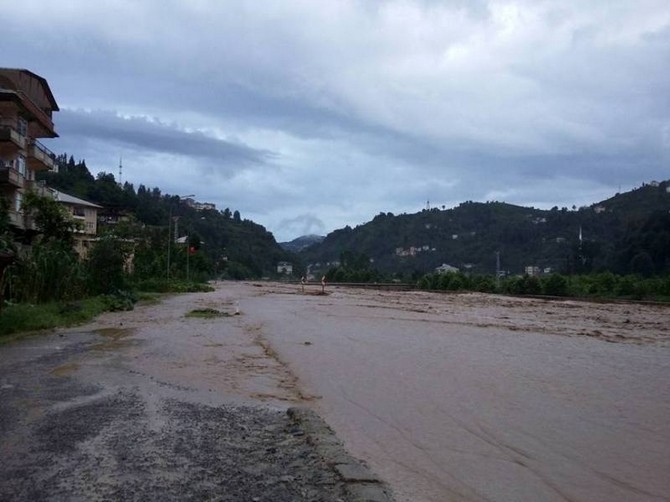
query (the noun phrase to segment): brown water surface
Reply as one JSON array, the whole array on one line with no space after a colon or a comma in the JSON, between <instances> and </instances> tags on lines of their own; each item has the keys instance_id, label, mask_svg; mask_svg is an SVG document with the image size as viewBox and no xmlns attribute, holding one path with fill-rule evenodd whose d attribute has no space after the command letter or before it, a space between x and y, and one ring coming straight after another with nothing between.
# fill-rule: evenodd
<instances>
[{"instance_id":1,"label":"brown water surface","mask_svg":"<svg viewBox=\"0 0 670 502\"><path fill-rule=\"evenodd\" d=\"M364 460L394 488L400 501L488 500L505 501L531 500L634 501L668 500L670 484L670 308L658 306L521 299L479 294L450 295L416 292L384 292L326 287L326 295L301 294L299 287L267 283L219 283L214 293L173 296L160 305L138 307L134 312L107 314L82 330L97 329L104 337L96 354L108 366L111 358L129 375L140 374L161 385L192 390L193 399L214 404L221 400L255 400L282 407L298 403L314 408L333 427L353 455ZM76 371L94 373L96 362L90 359L73 361L53 370L58 374ZM185 318L187 312L209 307L232 315L213 319Z\"/></svg>"}]
</instances>

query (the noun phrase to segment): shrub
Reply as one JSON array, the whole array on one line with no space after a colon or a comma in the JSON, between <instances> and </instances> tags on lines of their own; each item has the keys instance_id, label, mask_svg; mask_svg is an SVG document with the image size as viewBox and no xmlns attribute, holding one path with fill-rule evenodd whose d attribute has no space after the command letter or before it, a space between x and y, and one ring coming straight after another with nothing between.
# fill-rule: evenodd
<instances>
[{"instance_id":1,"label":"shrub","mask_svg":"<svg viewBox=\"0 0 670 502\"><path fill-rule=\"evenodd\" d=\"M552 274L544 281L543 288L544 294L552 296L568 296L568 281L563 275L559 274Z\"/></svg>"}]
</instances>

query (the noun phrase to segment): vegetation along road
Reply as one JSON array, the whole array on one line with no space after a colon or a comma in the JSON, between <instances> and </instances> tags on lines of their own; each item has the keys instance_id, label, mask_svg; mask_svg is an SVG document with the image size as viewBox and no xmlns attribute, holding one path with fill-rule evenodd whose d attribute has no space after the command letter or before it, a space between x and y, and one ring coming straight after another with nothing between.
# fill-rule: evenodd
<instances>
[{"instance_id":1,"label":"vegetation along road","mask_svg":"<svg viewBox=\"0 0 670 502\"><path fill-rule=\"evenodd\" d=\"M52 498L104 499L321 500L389 500L390 489L400 501L489 500L664 500L670 492L670 423L670 309L666 306L549 301L488 295L358 290L328 286L324 295L321 290L277 283L217 283L215 292L169 296L160 305L138 307L135 311L105 314L86 326L28 338L0 347L1 444L0 499L33 500ZM196 308L202 317L188 317Z\"/></svg>"}]
</instances>

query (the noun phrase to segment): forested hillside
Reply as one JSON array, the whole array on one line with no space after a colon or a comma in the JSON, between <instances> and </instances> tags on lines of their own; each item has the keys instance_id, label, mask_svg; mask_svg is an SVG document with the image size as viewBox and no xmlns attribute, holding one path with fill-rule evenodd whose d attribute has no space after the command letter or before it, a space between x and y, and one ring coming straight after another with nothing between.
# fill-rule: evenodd
<instances>
[{"instance_id":1,"label":"forested hillside","mask_svg":"<svg viewBox=\"0 0 670 502\"><path fill-rule=\"evenodd\" d=\"M442 210L436 208L412 214L381 213L371 221L355 228L346 227L331 233L320 243L305 249L301 254L305 262L322 265L336 263L345 252L367 256L372 262L370 266L383 273L406 277L428 272L445 263L473 273L495 274L498 255L501 270L513 274L523 273L528 266L538 267L542 271L569 273L584 273L607 270L617 273L666 274L670 268L670 181L649 184L587 207L544 210L498 202L465 202L452 209Z\"/></svg>"},{"instance_id":2,"label":"forested hillside","mask_svg":"<svg viewBox=\"0 0 670 502\"><path fill-rule=\"evenodd\" d=\"M221 276L235 278L258 277L274 274L278 261L291 260L295 257L277 244L272 234L262 226L241 217L240 212L227 208L221 211L208 209L198 210L189 206L176 195L165 194L157 187L134 186L127 182L120 186L112 174L101 172L96 177L92 176L84 161L75 162L74 157L64 154L58 157L59 172L44 173L40 177L51 187L102 206L99 233L112 232L136 241L136 266L147 268L144 275L163 275L168 226L180 236L190 235L189 247L194 250L189 263L193 273L198 273L202 276ZM176 263L184 258L177 254L172 260Z\"/></svg>"}]
</instances>

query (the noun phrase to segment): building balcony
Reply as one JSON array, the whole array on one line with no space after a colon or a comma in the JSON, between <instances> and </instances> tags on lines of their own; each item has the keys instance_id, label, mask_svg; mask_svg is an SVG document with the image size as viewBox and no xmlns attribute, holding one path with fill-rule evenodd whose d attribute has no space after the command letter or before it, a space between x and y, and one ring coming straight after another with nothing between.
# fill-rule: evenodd
<instances>
[{"instance_id":1,"label":"building balcony","mask_svg":"<svg viewBox=\"0 0 670 502\"><path fill-rule=\"evenodd\" d=\"M16 170L12 168L8 167L0 167L0 185L10 185L19 189L24 188L25 184L25 177Z\"/></svg>"},{"instance_id":2,"label":"building balcony","mask_svg":"<svg viewBox=\"0 0 670 502\"><path fill-rule=\"evenodd\" d=\"M30 145L28 152L27 163L29 168L35 171L53 170L56 166L56 155L38 141L34 140Z\"/></svg>"},{"instance_id":3,"label":"building balcony","mask_svg":"<svg viewBox=\"0 0 670 502\"><path fill-rule=\"evenodd\" d=\"M25 222L25 218L23 212L16 211L10 210L8 212L9 220L9 224L22 230L26 230Z\"/></svg>"},{"instance_id":4,"label":"building balcony","mask_svg":"<svg viewBox=\"0 0 670 502\"><path fill-rule=\"evenodd\" d=\"M5 151L7 145L16 149L25 149L26 144L26 140L25 136L21 135L15 128L5 125L0 125L0 143Z\"/></svg>"},{"instance_id":5,"label":"building balcony","mask_svg":"<svg viewBox=\"0 0 670 502\"><path fill-rule=\"evenodd\" d=\"M26 181L25 185L27 189L31 190L37 195L41 197L46 197L53 198L52 191L46 185L44 181Z\"/></svg>"}]
</instances>

